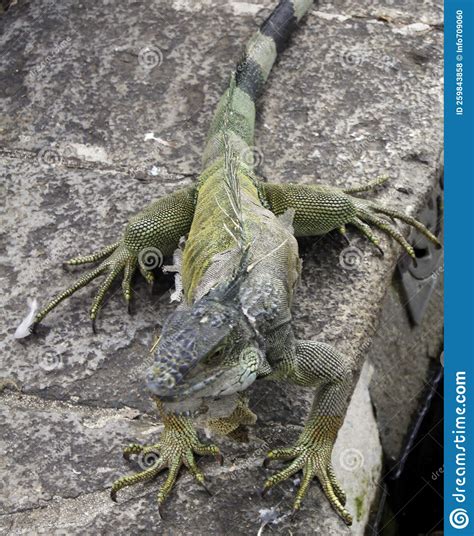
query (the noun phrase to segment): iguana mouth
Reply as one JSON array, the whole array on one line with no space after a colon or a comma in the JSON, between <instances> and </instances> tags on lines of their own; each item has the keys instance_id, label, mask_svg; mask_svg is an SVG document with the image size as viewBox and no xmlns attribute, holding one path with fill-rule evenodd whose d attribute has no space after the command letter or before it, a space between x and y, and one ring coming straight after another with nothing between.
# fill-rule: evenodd
<instances>
[{"instance_id":1,"label":"iguana mouth","mask_svg":"<svg viewBox=\"0 0 474 536\"><path fill-rule=\"evenodd\" d=\"M162 402L174 402L200 398L216 398L230 395L248 388L256 379L258 375L258 367L247 367L240 362L232 366L219 368L213 372L205 366L199 367L197 373L187 375L177 381L170 371L160 372L156 366L150 369L147 376L147 386Z\"/></svg>"},{"instance_id":2,"label":"iguana mouth","mask_svg":"<svg viewBox=\"0 0 474 536\"><path fill-rule=\"evenodd\" d=\"M170 372L165 372L157 377L156 372L153 367L147 375L147 387L164 402L171 402L185 399L191 397L198 392L202 391L207 387L215 382L225 371L219 370L209 376L200 373L192 378L187 377L178 384Z\"/></svg>"}]
</instances>

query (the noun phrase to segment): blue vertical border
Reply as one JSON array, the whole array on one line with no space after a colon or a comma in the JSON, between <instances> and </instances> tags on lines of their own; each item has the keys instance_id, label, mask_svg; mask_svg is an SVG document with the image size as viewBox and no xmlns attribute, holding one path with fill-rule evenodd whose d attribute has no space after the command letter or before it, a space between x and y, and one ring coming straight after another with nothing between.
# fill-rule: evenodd
<instances>
[{"instance_id":1,"label":"blue vertical border","mask_svg":"<svg viewBox=\"0 0 474 536\"><path fill-rule=\"evenodd\" d=\"M445 377L445 390L444 499L445 503L444 524L446 535L474 535L474 317L473 313L474 303L474 164L473 112L474 100L473 70L474 52L474 0L445 0L444 62L445 166L445 347L444 357Z\"/></svg>"}]
</instances>

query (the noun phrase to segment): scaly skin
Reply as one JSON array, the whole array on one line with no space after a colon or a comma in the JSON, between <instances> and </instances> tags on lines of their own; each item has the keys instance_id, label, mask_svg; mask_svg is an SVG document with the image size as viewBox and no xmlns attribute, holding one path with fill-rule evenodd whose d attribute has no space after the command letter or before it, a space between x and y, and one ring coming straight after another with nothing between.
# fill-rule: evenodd
<instances>
[{"instance_id":1,"label":"scaly skin","mask_svg":"<svg viewBox=\"0 0 474 536\"><path fill-rule=\"evenodd\" d=\"M99 266L45 306L35 318L38 323L61 301L102 273L107 274L92 305L90 316L93 321L113 280L122 272L125 301L130 302L130 280L137 266L148 282L152 283L152 274L145 261L147 252L169 255L177 248L181 237L187 235L181 274L185 301L166 322L155 350L155 360L147 375L147 385L156 398L165 429L158 444L148 446L132 445L125 450L125 455L157 453L157 459L151 467L135 475L123 477L112 485L112 498L122 488L156 477L165 468L169 469L168 477L158 493L158 504L162 503L171 490L181 466L185 465L201 485L205 479L194 461L194 453L220 455L216 446L201 444L188 414L203 413L213 431L238 439L245 438L245 427L256 420L242 393L258 378L277 379L319 390L301 436L293 447L271 451L266 460L289 460L289 466L269 478L264 485L264 492L300 470L304 473L293 507L298 510L314 476L318 478L330 503L348 525L353 519L344 507L345 494L338 483L331 462L332 449L347 408L352 382L350 363L335 349L321 342L296 340L291 325L291 304L300 269L296 236L317 236L352 225L378 247L374 227L393 237L413 257L415 252L400 232L384 216L398 219L412 226L437 244L437 238L413 218L374 202L352 196L383 182L379 179L363 187L344 190L323 185L271 184L260 182L248 160L254 137L255 103L279 51L283 50L289 35L311 5L311 0L283 0L249 42L216 111L203 154L203 169L197 185L158 200L130 221L121 240L95 254L70 260L70 265L101 261Z\"/></svg>"},{"instance_id":2,"label":"scaly skin","mask_svg":"<svg viewBox=\"0 0 474 536\"><path fill-rule=\"evenodd\" d=\"M131 280L137 266L149 284L153 283L153 273L146 264L147 256L155 254L157 249L163 255L170 255L178 246L180 238L189 232L194 213L196 187L189 187L157 200L132 218L126 227L123 238L119 241L96 252L89 255L76 257L65 262L65 266L74 266L102 261L98 267L83 276L74 284L51 300L35 317L35 325L42 321L47 314L61 302L102 274L107 274L92 304L90 311L90 317L93 323L106 295L116 277L123 272L123 280L122 284L124 299L128 305L131 299Z\"/></svg>"},{"instance_id":3,"label":"scaly skin","mask_svg":"<svg viewBox=\"0 0 474 536\"><path fill-rule=\"evenodd\" d=\"M124 477L114 482L111 491L111 498L116 502L116 494L120 489L153 479L163 470L168 469L168 475L157 496L158 507L161 506L173 487L180 469L184 465L189 470L199 484L206 489L204 475L197 465L194 459L194 454L214 456L222 464L223 460L218 448L214 445L205 444L199 441L197 434L189 418L167 414L163 409L163 405L157 399L157 407L163 421L165 429L160 442L155 444L146 446L137 444L130 445L124 449L123 456L128 461L131 455L138 455L146 462L147 457L153 460L148 468L131 476Z\"/></svg>"}]
</instances>

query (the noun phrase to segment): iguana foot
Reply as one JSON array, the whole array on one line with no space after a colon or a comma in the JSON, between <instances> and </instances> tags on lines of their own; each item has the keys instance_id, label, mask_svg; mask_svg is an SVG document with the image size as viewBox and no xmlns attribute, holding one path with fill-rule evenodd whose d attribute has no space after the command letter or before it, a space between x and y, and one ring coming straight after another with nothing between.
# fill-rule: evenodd
<instances>
[{"instance_id":1,"label":"iguana foot","mask_svg":"<svg viewBox=\"0 0 474 536\"><path fill-rule=\"evenodd\" d=\"M371 226L378 228L396 240L412 258L416 258L414 249L394 225L389 222L385 217L389 217L395 220L399 220L409 225L414 228L437 246L442 247L436 236L420 222L414 218L396 210L392 209L374 201L354 197L350 194L366 192L387 181L390 178L386 176L377 179L362 186L342 190L343 193L347 195L352 202L356 212L355 216L347 222L355 227L375 245L382 251L379 245L379 241L372 231Z\"/></svg>"},{"instance_id":2,"label":"iguana foot","mask_svg":"<svg viewBox=\"0 0 474 536\"><path fill-rule=\"evenodd\" d=\"M257 416L253 413L249 407L249 401L248 397L239 392L239 400L233 412L227 417L211 419L207 422L207 426L212 432L232 439L239 442L248 442L248 430L247 426L251 426L255 424L257 420Z\"/></svg>"},{"instance_id":3,"label":"iguana foot","mask_svg":"<svg viewBox=\"0 0 474 536\"><path fill-rule=\"evenodd\" d=\"M39 323L46 315L62 301L101 275L105 274L105 278L100 286L91 306L90 313L93 328L95 332L95 319L108 291L120 273L124 272L122 287L125 300L129 305L131 297L131 279L137 265L149 284L153 282L153 274L146 267L143 261L143 255L130 252L124 243L116 243L90 255L72 258L64 263L65 267L74 266L102 261L96 268L83 275L71 286L51 300L35 317L33 327Z\"/></svg>"},{"instance_id":4,"label":"iguana foot","mask_svg":"<svg viewBox=\"0 0 474 536\"><path fill-rule=\"evenodd\" d=\"M414 228L436 245L442 246L435 235L420 222L412 217L373 201L353 196L355 194L368 191L386 181L389 177L381 177L363 186L345 189L320 185L266 184L262 186L266 198L273 212L278 216L283 214L286 210L291 209L295 211L293 224L296 236L313 236L322 235L337 228L344 236L346 232L346 225L353 225L381 251L378 237L374 234L373 229L377 228L397 241L411 257L415 258L415 251L398 229L388 218L401 221Z\"/></svg>"},{"instance_id":5,"label":"iguana foot","mask_svg":"<svg viewBox=\"0 0 474 536\"><path fill-rule=\"evenodd\" d=\"M203 472L199 469L194 458L195 454L202 456L207 455L213 455L222 465L223 459L217 446L200 442L190 419L176 416L166 416L165 428L160 442L148 446L136 444L129 445L124 451L124 458L128 460L131 455L138 455L142 466L147 466L145 470L130 476L122 477L114 482L111 489L111 498L116 502L116 494L120 489L153 479L165 469L169 470L166 480L159 490L157 497L157 501L160 508L175 484L180 469L184 464L200 485L210 493L206 486Z\"/></svg>"},{"instance_id":6,"label":"iguana foot","mask_svg":"<svg viewBox=\"0 0 474 536\"><path fill-rule=\"evenodd\" d=\"M317 477L320 482L324 492L330 503L347 525L352 525L352 517L344 507L346 500L346 495L337 481L331 462L332 443L321 441L309 445L299 441L295 446L288 448L276 449L269 452L264 462L265 468L273 460L279 460L292 461L288 466L271 477L265 482L262 494L263 495L271 488L290 477L301 470L303 474L300 486L293 504L293 512L296 513L300 508L303 499L313 478Z\"/></svg>"},{"instance_id":7,"label":"iguana foot","mask_svg":"<svg viewBox=\"0 0 474 536\"><path fill-rule=\"evenodd\" d=\"M93 328L98 313L108 291L117 277L123 272L122 289L129 310L132 292L131 281L137 267L151 288L154 279L152 270L162 265L163 257L172 254L178 246L180 238L189 232L194 213L195 186L177 191L173 194L160 198L129 220L121 240L89 255L72 258L64 263L66 267L101 262L98 266L78 279L73 285L57 295L42 309L35 315L30 331L53 309L61 302L101 275L106 275L93 301L90 312Z\"/></svg>"}]
</instances>

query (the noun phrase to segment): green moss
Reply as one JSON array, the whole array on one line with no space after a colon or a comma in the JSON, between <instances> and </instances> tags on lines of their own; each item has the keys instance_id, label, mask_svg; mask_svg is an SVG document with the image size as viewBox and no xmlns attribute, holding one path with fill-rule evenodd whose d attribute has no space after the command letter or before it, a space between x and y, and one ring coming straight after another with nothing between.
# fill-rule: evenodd
<instances>
[{"instance_id":1,"label":"green moss","mask_svg":"<svg viewBox=\"0 0 474 536\"><path fill-rule=\"evenodd\" d=\"M357 521L360 521L362 517L364 510L364 498L363 496L359 496L355 498L356 512Z\"/></svg>"}]
</instances>

